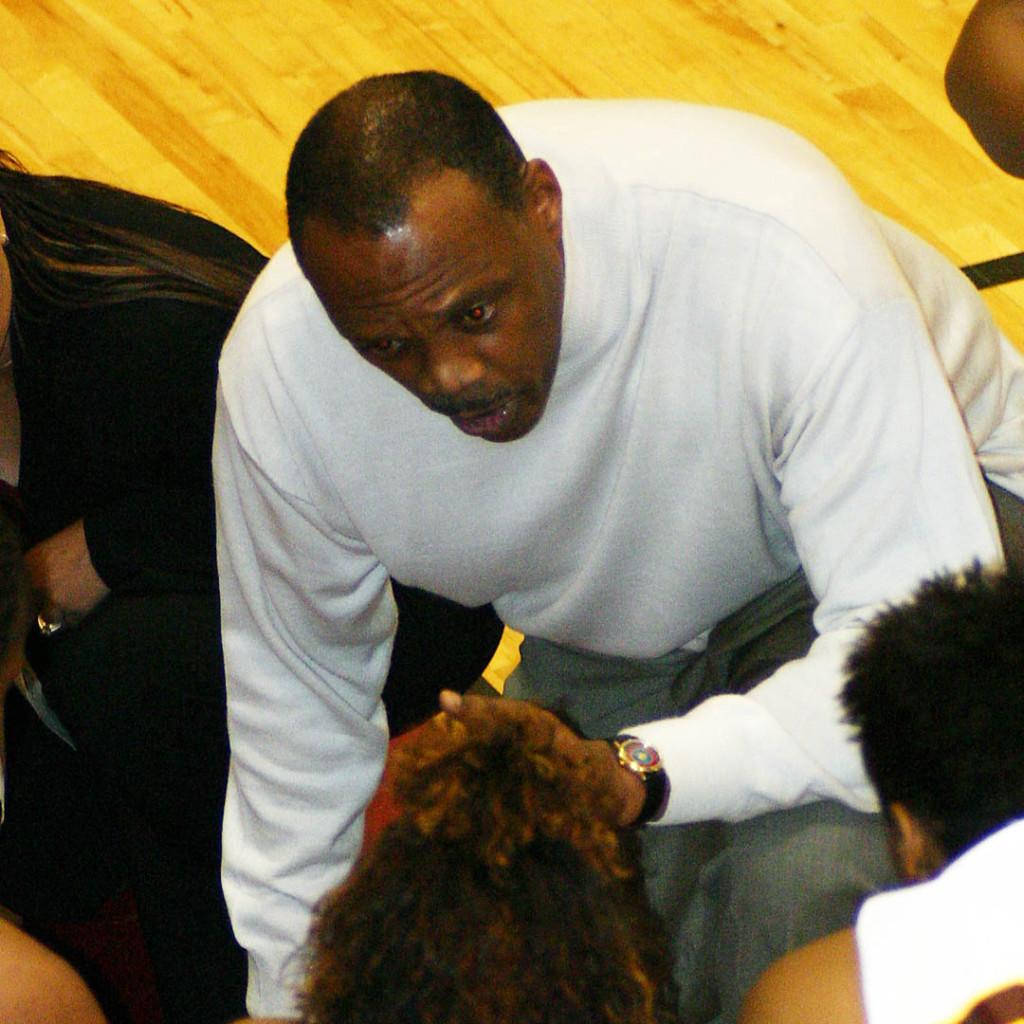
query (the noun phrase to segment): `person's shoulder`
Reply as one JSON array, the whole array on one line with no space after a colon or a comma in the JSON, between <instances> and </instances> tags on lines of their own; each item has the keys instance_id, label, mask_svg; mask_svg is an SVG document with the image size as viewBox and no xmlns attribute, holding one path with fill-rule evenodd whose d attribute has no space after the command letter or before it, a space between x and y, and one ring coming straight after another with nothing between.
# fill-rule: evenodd
<instances>
[{"instance_id":1,"label":"person's shoulder","mask_svg":"<svg viewBox=\"0 0 1024 1024\"><path fill-rule=\"evenodd\" d=\"M66 962L5 920L0 919L0 1019L9 1024L18 1024L45 1020L58 1024L104 1024L105 1019L96 1001L82 980Z\"/></svg>"},{"instance_id":2,"label":"person's shoulder","mask_svg":"<svg viewBox=\"0 0 1024 1024\"><path fill-rule=\"evenodd\" d=\"M290 301L304 303L316 298L298 263L291 243L286 241L271 256L250 293L251 299L255 302L272 302L284 304Z\"/></svg>"},{"instance_id":3,"label":"person's shoulder","mask_svg":"<svg viewBox=\"0 0 1024 1024\"><path fill-rule=\"evenodd\" d=\"M233 323L219 357L219 387L225 407L230 410L238 431L246 424L254 436L274 433L273 425L293 410L292 396L300 396L304 408L334 400L330 384L351 383L351 376L359 373L362 361L343 341L298 265L292 246L287 243L276 252L256 280Z\"/></svg>"},{"instance_id":4,"label":"person's shoulder","mask_svg":"<svg viewBox=\"0 0 1024 1024\"><path fill-rule=\"evenodd\" d=\"M500 114L527 157L547 160L569 197L592 197L586 213L604 223L619 209L651 211L652 225L671 223L672 210L684 210L686 224L714 224L714 231L733 230L747 239L756 232L784 247L805 245L838 274L845 275L853 262L850 252L888 264L876 227L861 200L832 161L812 143L782 124L745 111L678 101L651 99L588 100L567 99L535 101L500 109Z\"/></svg>"},{"instance_id":5,"label":"person's shoulder","mask_svg":"<svg viewBox=\"0 0 1024 1024\"><path fill-rule=\"evenodd\" d=\"M744 188L786 167L841 177L828 159L807 139L778 122L742 110L674 100L637 98L633 99L552 99L531 101L500 108L499 113L527 157L577 153L588 159L598 158L609 167L623 173L649 177L651 184L670 187L714 184L724 172L725 184L742 181Z\"/></svg>"},{"instance_id":6,"label":"person's shoulder","mask_svg":"<svg viewBox=\"0 0 1024 1024\"><path fill-rule=\"evenodd\" d=\"M276 331L300 330L308 326L309 316L326 322L326 315L299 266L291 244L286 242L273 255L254 282L238 314L229 340L237 349L240 345L236 338L264 333L269 327Z\"/></svg>"},{"instance_id":7,"label":"person's shoulder","mask_svg":"<svg viewBox=\"0 0 1024 1024\"><path fill-rule=\"evenodd\" d=\"M822 938L787 954L763 973L746 998L738 1024L819 1024L822 1020L835 1024L864 1024L855 936L852 929L845 929Z\"/></svg>"},{"instance_id":8,"label":"person's shoulder","mask_svg":"<svg viewBox=\"0 0 1024 1024\"><path fill-rule=\"evenodd\" d=\"M663 149L688 140L673 138L674 131L684 130L702 134L722 133L791 141L798 145L811 146L801 136L779 123L752 113L726 107L653 97L652 98L586 99L572 98L531 100L498 108L498 113L514 135L544 132L560 137L577 132L604 138L604 148L610 153L617 153L616 135L626 133L649 137L651 147Z\"/></svg>"},{"instance_id":9,"label":"person's shoulder","mask_svg":"<svg viewBox=\"0 0 1024 1024\"><path fill-rule=\"evenodd\" d=\"M265 257L246 241L223 226L199 214L160 199L97 182L81 179L66 179L67 184L61 196L69 215L112 229L129 231L200 256L232 261L256 270L265 262Z\"/></svg>"}]
</instances>

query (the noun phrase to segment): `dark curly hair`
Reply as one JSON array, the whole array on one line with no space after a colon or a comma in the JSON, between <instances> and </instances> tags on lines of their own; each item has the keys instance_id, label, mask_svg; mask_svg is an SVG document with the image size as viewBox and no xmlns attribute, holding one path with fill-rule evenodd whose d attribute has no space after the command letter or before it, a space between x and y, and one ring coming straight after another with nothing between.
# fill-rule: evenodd
<instances>
[{"instance_id":1,"label":"dark curly hair","mask_svg":"<svg viewBox=\"0 0 1024 1024\"><path fill-rule=\"evenodd\" d=\"M286 202L290 234L301 260L301 232L308 217L320 217L343 233L360 229L378 235L401 224L405 219L412 189L425 178L444 169L460 170L483 187L499 207L520 210L523 204L522 172L525 158L494 108L474 90L455 78L432 71L415 71L365 78L331 99L315 114L299 136L290 159L286 185Z\"/></svg>"},{"instance_id":2,"label":"dark curly hair","mask_svg":"<svg viewBox=\"0 0 1024 1024\"><path fill-rule=\"evenodd\" d=\"M888 608L872 623L850 657L843 697L848 719L859 734L866 769L885 806L900 801L924 826L950 859L991 832L1024 813L1024 760L1020 754L1024 725L1024 580L1019 575L989 574L976 567L965 574L942 576L923 585L909 603Z\"/></svg>"},{"instance_id":3,"label":"dark curly hair","mask_svg":"<svg viewBox=\"0 0 1024 1024\"><path fill-rule=\"evenodd\" d=\"M660 927L646 903L634 857L611 822L615 811L591 770L568 763L553 750L554 718L539 708L524 721L509 722L499 716L470 724L445 716L430 723L408 749L400 751L394 787L403 815L386 829L349 881L321 902L313 928L310 964L301 1003L304 1024L634 1024L666 1024L675 1020L670 961Z\"/></svg>"}]
</instances>

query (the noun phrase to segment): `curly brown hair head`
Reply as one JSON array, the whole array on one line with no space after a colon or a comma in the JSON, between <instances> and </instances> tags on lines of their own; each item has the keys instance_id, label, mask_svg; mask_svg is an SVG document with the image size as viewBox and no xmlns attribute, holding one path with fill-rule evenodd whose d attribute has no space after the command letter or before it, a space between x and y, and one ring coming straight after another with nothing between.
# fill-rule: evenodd
<instances>
[{"instance_id":1,"label":"curly brown hair head","mask_svg":"<svg viewBox=\"0 0 1024 1024\"><path fill-rule=\"evenodd\" d=\"M488 719L469 724L444 715L427 726L419 738L398 754L394 787L402 812L343 886L322 900L313 929L310 964L302 999L304 1024L634 1024L663 1024L675 1020L670 961L660 927L646 903L628 840L611 825L614 810L590 769L567 762L553 747L555 717L540 709L521 720Z\"/></svg>"}]
</instances>

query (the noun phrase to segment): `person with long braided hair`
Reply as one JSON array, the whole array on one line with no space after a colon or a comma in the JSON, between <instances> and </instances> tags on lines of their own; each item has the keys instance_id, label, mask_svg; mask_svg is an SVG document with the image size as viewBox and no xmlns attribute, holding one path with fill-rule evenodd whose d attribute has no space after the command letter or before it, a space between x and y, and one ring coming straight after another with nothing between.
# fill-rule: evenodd
<instances>
[{"instance_id":1,"label":"person with long braided hair","mask_svg":"<svg viewBox=\"0 0 1024 1024\"><path fill-rule=\"evenodd\" d=\"M86 917L127 877L135 896L166 1024L220 1024L243 1011L246 960L230 929L220 885L220 837L228 755L215 548L215 515L210 463L218 356L229 327L265 257L230 232L180 208L95 182L29 173L10 153L0 152L0 479L15 490L24 524L36 627L27 641L28 659L41 684L31 693L76 749L53 737L15 693L8 704L8 821L0 833L0 900L45 929L49 922ZM394 583L402 620L388 685L389 727L394 734L433 711L441 681L467 687L486 666L503 628L491 608L470 609Z\"/></svg>"},{"instance_id":2,"label":"person with long braided hair","mask_svg":"<svg viewBox=\"0 0 1024 1024\"><path fill-rule=\"evenodd\" d=\"M95 182L28 173L11 154L0 153L0 438L0 475L15 491L24 529L34 628L25 648L43 695L76 750L49 734L14 692L7 706L7 818L0 836L0 900L43 934L53 925L87 918L126 882L131 884L166 1023L219 1024L237 1012L243 998L245 963L229 926L220 889L220 825L226 777L227 748L214 545L214 512L209 464L217 358L228 328L264 257L230 232L184 210Z\"/></svg>"}]
</instances>

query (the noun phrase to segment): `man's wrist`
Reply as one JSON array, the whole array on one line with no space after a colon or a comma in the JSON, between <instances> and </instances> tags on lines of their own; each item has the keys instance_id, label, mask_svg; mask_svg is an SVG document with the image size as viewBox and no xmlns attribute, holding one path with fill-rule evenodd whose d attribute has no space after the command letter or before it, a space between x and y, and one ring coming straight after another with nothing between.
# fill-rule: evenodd
<instances>
[{"instance_id":1,"label":"man's wrist","mask_svg":"<svg viewBox=\"0 0 1024 1024\"><path fill-rule=\"evenodd\" d=\"M668 777L658 751L631 734L621 734L607 740L621 769L629 774L633 781L630 787L629 807L624 824L635 828L660 819L664 814L668 803L670 788Z\"/></svg>"}]
</instances>

